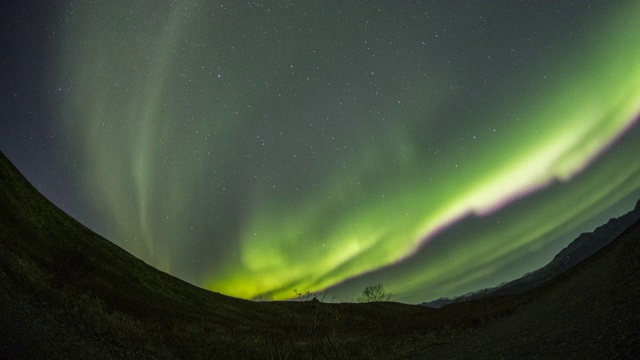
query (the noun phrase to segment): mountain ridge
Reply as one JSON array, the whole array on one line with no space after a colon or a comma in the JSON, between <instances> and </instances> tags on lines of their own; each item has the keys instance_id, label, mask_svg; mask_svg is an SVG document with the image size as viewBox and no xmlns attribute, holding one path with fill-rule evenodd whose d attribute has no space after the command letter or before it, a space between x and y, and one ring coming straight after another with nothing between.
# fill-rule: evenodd
<instances>
[{"instance_id":1,"label":"mountain ridge","mask_svg":"<svg viewBox=\"0 0 640 360\"><path fill-rule=\"evenodd\" d=\"M607 223L597 227L594 231L582 233L554 256L551 261L542 267L526 274L521 277L494 287L475 291L457 297L447 297L421 303L420 305L433 308L439 308L449 304L478 299L489 296L500 296L518 294L540 286L572 268L609 244L640 219L640 199L633 209L625 214L618 217L609 219Z\"/></svg>"}]
</instances>

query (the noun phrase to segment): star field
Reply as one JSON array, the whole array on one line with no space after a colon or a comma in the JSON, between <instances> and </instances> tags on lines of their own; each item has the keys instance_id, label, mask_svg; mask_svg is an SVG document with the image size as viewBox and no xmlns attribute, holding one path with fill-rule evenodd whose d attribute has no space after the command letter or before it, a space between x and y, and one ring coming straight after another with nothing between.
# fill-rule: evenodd
<instances>
[{"instance_id":1,"label":"star field","mask_svg":"<svg viewBox=\"0 0 640 360\"><path fill-rule=\"evenodd\" d=\"M154 266L208 289L243 298L286 299L300 291L327 291L343 299L352 299L365 285L380 282L401 301L416 302L492 286L540 267L575 236L631 208L640 194L639 136L640 88L639 5L632 1L537 2L533 1L390 2L382 1L277 2L191 1L87 2L65 2L55 15L55 36L47 48L55 71L48 80L56 97L51 122L60 132L52 144L68 167L65 173L75 187L74 214L97 231Z\"/></svg>"}]
</instances>

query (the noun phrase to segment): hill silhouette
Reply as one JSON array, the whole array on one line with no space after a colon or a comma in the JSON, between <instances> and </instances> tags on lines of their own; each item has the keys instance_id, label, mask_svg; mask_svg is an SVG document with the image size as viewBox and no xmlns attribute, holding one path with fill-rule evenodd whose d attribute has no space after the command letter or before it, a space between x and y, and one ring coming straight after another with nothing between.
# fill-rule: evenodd
<instances>
[{"instance_id":1,"label":"hill silhouette","mask_svg":"<svg viewBox=\"0 0 640 360\"><path fill-rule=\"evenodd\" d=\"M164 359L393 359L438 355L434 358L493 358L497 353L522 358L559 353L584 355L597 348L595 355L628 357L638 353L637 325L640 321L637 303L640 288L638 263L640 226L637 222L620 237L590 258L542 287L516 295L486 298L436 309L396 303L334 304L317 301L255 302L233 298L199 288L155 269L90 230L64 213L34 189L4 155L0 154L0 357L11 359L111 359L115 358Z\"/></svg>"},{"instance_id":2,"label":"hill silhouette","mask_svg":"<svg viewBox=\"0 0 640 360\"><path fill-rule=\"evenodd\" d=\"M478 299L489 296L501 296L521 293L542 285L571 269L619 237L623 232L640 219L640 201L638 201L634 209L619 217L610 219L607 223L597 228L592 232L583 233L563 249L547 264L541 268L526 274L522 277L493 288L484 289L453 298L442 298L421 304L434 308L438 308L448 304Z\"/></svg>"},{"instance_id":3,"label":"hill silhouette","mask_svg":"<svg viewBox=\"0 0 640 360\"><path fill-rule=\"evenodd\" d=\"M516 359L640 359L640 311L638 307L640 296L640 222L636 222L614 241L565 273L559 275L540 286L523 294L530 299L514 310L510 316L502 318L475 329L469 329L444 346L431 348L423 354L410 359ZM490 296L479 300L445 306L442 310L456 311L458 306L473 306L488 302L494 302L518 296L509 295L501 297Z\"/></svg>"}]
</instances>

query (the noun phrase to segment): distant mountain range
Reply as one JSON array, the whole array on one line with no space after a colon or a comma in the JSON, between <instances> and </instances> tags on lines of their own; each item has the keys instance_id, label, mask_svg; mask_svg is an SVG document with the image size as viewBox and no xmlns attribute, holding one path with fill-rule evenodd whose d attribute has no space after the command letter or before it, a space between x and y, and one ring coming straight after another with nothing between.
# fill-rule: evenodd
<instances>
[{"instance_id":1,"label":"distant mountain range","mask_svg":"<svg viewBox=\"0 0 640 360\"><path fill-rule=\"evenodd\" d=\"M537 287L566 272L578 264L609 244L640 219L640 202L639 200L634 209L626 214L619 217L610 219L607 223L597 228L592 232L583 233L562 250L546 265L517 279L500 285L496 287L475 291L461 296L449 298L441 298L428 302L421 303L421 305L433 308L439 308L449 304L478 299L490 296L501 296L518 294Z\"/></svg>"}]
</instances>

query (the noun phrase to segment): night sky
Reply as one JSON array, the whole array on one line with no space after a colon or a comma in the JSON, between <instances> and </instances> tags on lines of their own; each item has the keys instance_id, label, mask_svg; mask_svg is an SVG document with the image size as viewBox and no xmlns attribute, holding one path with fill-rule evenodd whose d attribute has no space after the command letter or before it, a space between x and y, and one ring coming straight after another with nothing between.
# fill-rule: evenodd
<instances>
[{"instance_id":1,"label":"night sky","mask_svg":"<svg viewBox=\"0 0 640 360\"><path fill-rule=\"evenodd\" d=\"M13 1L0 10L0 148L39 190L57 205L100 234L149 263L198 286L242 298L283 299L295 297L294 291L325 291L337 301L354 300L364 286L382 282L397 301L419 302L497 285L542 266L576 236L632 209L640 194L640 21L640 1L625 1L147 1Z\"/></svg>"}]
</instances>

